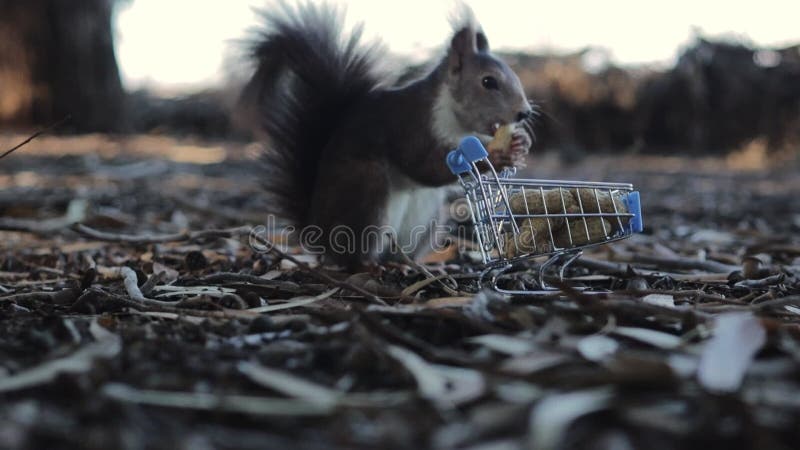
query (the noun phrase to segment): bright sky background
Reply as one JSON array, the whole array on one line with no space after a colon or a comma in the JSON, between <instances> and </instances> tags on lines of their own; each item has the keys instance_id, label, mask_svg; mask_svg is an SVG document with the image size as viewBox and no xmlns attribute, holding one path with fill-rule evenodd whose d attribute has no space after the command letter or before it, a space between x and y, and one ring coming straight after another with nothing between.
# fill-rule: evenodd
<instances>
[{"instance_id":1,"label":"bright sky background","mask_svg":"<svg viewBox=\"0 0 800 450\"><path fill-rule=\"evenodd\" d=\"M623 64L657 63L664 64L672 62L680 47L688 43L695 28L710 37L725 35L766 46L777 46L800 42L800 0L770 0L748 1L724 0L584 0L470 0L470 4L481 22L493 49L522 49L536 51L572 51L590 45L609 49L613 61ZM209 86L223 79L226 70L237 71L230 58L233 41L245 36L245 29L258 23L252 8L274 3L269 0L134 0L131 4L121 8L117 15L117 54L126 88L149 86L172 91ZM442 45L450 34L448 16L454 2L447 0L333 0L347 6L348 23L365 21L367 37L380 37L395 53L417 55Z\"/></svg>"}]
</instances>

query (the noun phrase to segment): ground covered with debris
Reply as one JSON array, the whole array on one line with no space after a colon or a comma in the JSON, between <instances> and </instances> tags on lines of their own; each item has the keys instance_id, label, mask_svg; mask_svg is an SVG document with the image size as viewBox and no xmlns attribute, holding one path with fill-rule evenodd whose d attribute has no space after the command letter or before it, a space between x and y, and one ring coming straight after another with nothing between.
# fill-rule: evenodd
<instances>
[{"instance_id":1,"label":"ground covered with debris","mask_svg":"<svg viewBox=\"0 0 800 450\"><path fill-rule=\"evenodd\" d=\"M529 172L539 177L631 182L641 191L646 233L590 251L573 265L561 290L545 296L501 297L476 285L481 267L468 252L449 251L423 265L397 265L357 275L326 271L292 248L255 252L249 228L262 223L265 208L251 146L179 141L156 137L97 137L41 138L0 162L0 446L4 448L186 448L375 448L572 449L795 448L800 436L800 240L800 162L751 149L723 159L594 155L567 167L550 154L531 161ZM500 281L514 288L531 286L536 260ZM587 285L608 293L588 296L573 288ZM9 148L23 136L4 136L0 148Z\"/></svg>"}]
</instances>

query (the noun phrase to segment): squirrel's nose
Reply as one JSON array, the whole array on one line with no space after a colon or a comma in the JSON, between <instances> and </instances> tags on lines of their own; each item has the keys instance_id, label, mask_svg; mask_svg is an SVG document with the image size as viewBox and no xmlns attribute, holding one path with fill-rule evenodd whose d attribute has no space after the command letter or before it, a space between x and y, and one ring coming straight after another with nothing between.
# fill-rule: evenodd
<instances>
[{"instance_id":1,"label":"squirrel's nose","mask_svg":"<svg viewBox=\"0 0 800 450\"><path fill-rule=\"evenodd\" d=\"M516 119L518 121L522 121L527 119L532 115L533 111L532 109L527 109L529 110L522 111L517 114Z\"/></svg>"}]
</instances>

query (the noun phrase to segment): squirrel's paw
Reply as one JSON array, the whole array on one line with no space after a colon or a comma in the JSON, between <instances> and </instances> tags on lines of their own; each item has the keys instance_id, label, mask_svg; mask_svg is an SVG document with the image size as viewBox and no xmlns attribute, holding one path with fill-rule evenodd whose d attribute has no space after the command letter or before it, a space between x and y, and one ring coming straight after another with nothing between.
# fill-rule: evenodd
<instances>
[{"instance_id":1,"label":"squirrel's paw","mask_svg":"<svg viewBox=\"0 0 800 450\"><path fill-rule=\"evenodd\" d=\"M511 142L510 149L512 153L521 153L523 156L528 154L530 149L532 145L532 138L524 128L520 127L514 131Z\"/></svg>"},{"instance_id":2,"label":"squirrel's paw","mask_svg":"<svg viewBox=\"0 0 800 450\"><path fill-rule=\"evenodd\" d=\"M497 152L490 155L490 160L493 166L498 169L515 167L520 168L526 166L525 161L525 154L518 152L513 152L509 151L507 152Z\"/></svg>"},{"instance_id":3,"label":"squirrel's paw","mask_svg":"<svg viewBox=\"0 0 800 450\"><path fill-rule=\"evenodd\" d=\"M495 150L490 153L490 159L493 165L500 168L509 167L516 167L518 168L525 167L526 157L532 144L532 139L524 129L514 130L509 147L502 150Z\"/></svg>"}]
</instances>

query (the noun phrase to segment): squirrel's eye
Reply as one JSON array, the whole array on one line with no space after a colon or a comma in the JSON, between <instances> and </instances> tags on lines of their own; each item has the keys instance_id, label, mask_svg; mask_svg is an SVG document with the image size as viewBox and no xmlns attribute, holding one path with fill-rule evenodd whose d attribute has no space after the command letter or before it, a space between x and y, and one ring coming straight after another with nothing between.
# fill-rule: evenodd
<instances>
[{"instance_id":1,"label":"squirrel's eye","mask_svg":"<svg viewBox=\"0 0 800 450\"><path fill-rule=\"evenodd\" d=\"M484 77L481 81L482 85L485 89L492 90L497 90L499 89L499 85L497 79L491 76L486 76L488 77Z\"/></svg>"}]
</instances>

